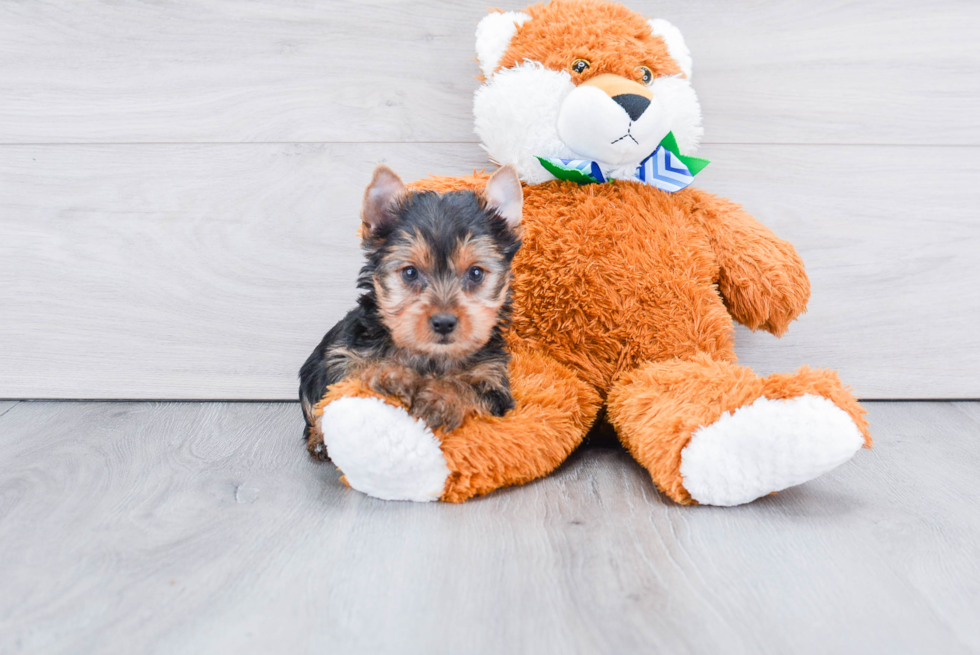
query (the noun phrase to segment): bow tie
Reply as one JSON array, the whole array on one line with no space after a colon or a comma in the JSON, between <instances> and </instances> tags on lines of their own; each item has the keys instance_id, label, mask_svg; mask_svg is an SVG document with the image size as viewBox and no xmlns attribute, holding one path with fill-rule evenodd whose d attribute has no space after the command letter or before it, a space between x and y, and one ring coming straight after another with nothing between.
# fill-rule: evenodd
<instances>
[{"instance_id":1,"label":"bow tie","mask_svg":"<svg viewBox=\"0 0 980 655\"><path fill-rule=\"evenodd\" d=\"M604 172L598 162L591 160L549 158L537 157L542 166L558 179L572 181L582 184L603 183L613 179L640 182L668 192L674 192L685 188L693 182L694 176L709 164L709 160L680 154L675 138L672 133L668 133L655 150L635 168L628 167L608 170Z\"/></svg>"}]
</instances>

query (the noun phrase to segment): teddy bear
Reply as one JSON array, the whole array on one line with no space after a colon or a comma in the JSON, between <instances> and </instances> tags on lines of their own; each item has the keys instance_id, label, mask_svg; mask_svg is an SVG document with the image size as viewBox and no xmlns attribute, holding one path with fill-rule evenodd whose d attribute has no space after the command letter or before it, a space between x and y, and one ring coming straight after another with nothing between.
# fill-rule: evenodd
<instances>
[{"instance_id":1,"label":"teddy bear","mask_svg":"<svg viewBox=\"0 0 980 655\"><path fill-rule=\"evenodd\" d=\"M350 487L381 499L460 502L503 487L525 483L549 474L581 444L601 416L663 494L678 504L738 505L821 476L872 443L863 409L833 371L807 368L762 377L736 362L733 322L781 336L806 307L811 287L797 251L732 202L692 186L693 176L708 162L693 157L702 134L700 105L691 83L692 58L679 30L664 19L649 19L619 4L598 0L553 0L518 11L494 11L479 21L475 52L483 75L474 99L475 130L492 163L517 167L524 189L523 244L513 263L513 316L507 335L515 409L501 417L476 417L449 433L434 431L409 415L397 400L378 396L353 379L331 386L317 408L326 450ZM439 192L483 188L489 174L431 178L410 185Z\"/></svg>"}]
</instances>

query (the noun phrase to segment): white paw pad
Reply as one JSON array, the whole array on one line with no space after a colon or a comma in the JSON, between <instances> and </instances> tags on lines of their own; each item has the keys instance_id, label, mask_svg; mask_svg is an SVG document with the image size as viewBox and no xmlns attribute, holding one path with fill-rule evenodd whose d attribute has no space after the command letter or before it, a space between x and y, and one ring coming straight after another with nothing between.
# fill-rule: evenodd
<instances>
[{"instance_id":1,"label":"white paw pad","mask_svg":"<svg viewBox=\"0 0 980 655\"><path fill-rule=\"evenodd\" d=\"M321 418L321 428L329 457L344 474L351 487L368 495L387 500L408 500L422 502L436 500L441 496L449 471L438 440L423 422L412 417L404 410L374 398L349 398L342 398L327 405Z\"/></svg>"},{"instance_id":2,"label":"white paw pad","mask_svg":"<svg viewBox=\"0 0 980 655\"><path fill-rule=\"evenodd\" d=\"M785 400L773 400L762 397L752 403L725 414L712 424L698 429L682 452L681 473L685 487L693 499L702 504L728 506L746 503L765 495L811 480L845 462L863 446L864 439L849 415L826 398L811 394Z\"/></svg>"}]
</instances>

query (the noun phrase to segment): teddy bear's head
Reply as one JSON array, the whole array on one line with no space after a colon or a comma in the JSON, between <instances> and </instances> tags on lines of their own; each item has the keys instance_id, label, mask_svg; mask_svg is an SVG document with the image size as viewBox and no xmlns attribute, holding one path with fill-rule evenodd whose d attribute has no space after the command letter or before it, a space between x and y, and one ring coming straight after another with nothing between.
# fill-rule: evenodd
<instances>
[{"instance_id":1,"label":"teddy bear's head","mask_svg":"<svg viewBox=\"0 0 980 655\"><path fill-rule=\"evenodd\" d=\"M477 29L477 54L484 81L474 97L475 129L492 161L500 165L515 164L523 181L536 184L553 178L537 158L592 159L608 170L629 170L648 157L671 131L682 154L692 154L702 134L700 105L690 82L692 64L690 54L678 29L663 19L650 20L618 4L599 0L553 0L518 11L492 13L482 19Z\"/></svg>"}]
</instances>

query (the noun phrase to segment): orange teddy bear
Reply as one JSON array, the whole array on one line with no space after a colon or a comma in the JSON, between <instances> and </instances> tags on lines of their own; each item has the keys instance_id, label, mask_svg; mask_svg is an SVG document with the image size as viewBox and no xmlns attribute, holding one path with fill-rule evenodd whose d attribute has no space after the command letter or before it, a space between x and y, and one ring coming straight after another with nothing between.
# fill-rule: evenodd
<instances>
[{"instance_id":1,"label":"orange teddy bear","mask_svg":"<svg viewBox=\"0 0 980 655\"><path fill-rule=\"evenodd\" d=\"M474 417L450 434L434 433L399 407L349 380L332 386L318 408L327 451L352 487L378 498L457 501L545 476L578 447L602 410L629 452L650 474L657 487L676 502L734 506L814 478L846 461L871 441L863 411L833 371L806 368L762 378L736 362L733 346L734 321L781 335L806 306L811 289L798 253L733 203L687 185L705 162L692 157L702 132L699 102L690 84L691 58L680 32L665 20L650 20L617 4L595 0L555 0L520 11L490 13L477 28L477 52L484 82L475 95L475 128L494 163L516 165L524 185L524 243L513 264L513 323L509 334L511 387L518 407L504 417ZM441 191L482 188L488 175L421 180L412 187Z\"/></svg>"}]
</instances>

